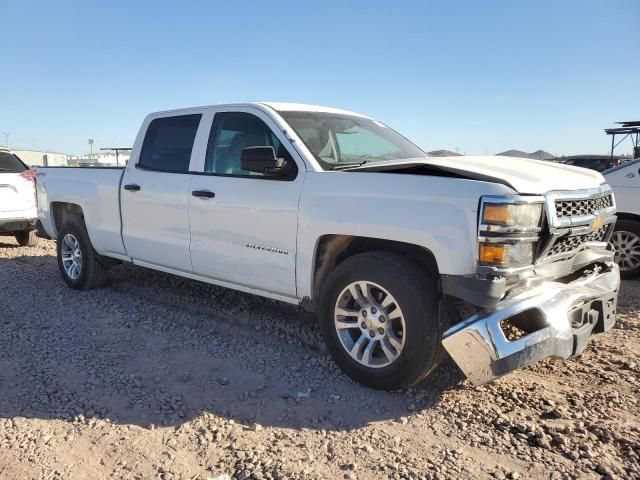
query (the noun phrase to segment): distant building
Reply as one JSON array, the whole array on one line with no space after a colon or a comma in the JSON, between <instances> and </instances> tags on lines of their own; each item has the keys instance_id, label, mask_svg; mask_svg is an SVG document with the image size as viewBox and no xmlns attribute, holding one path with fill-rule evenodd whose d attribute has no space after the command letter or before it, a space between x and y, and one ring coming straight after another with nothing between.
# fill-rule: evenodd
<instances>
[{"instance_id":1,"label":"distant building","mask_svg":"<svg viewBox=\"0 0 640 480\"><path fill-rule=\"evenodd\" d=\"M129 158L129 154L120 153L117 158L116 155L111 153L97 153L95 154L80 156L72 156L68 157L68 165L71 166L125 166Z\"/></svg>"},{"instance_id":2,"label":"distant building","mask_svg":"<svg viewBox=\"0 0 640 480\"><path fill-rule=\"evenodd\" d=\"M25 163L31 167L42 166L67 166L68 155L61 153L45 151L23 150L13 150L14 153Z\"/></svg>"}]
</instances>

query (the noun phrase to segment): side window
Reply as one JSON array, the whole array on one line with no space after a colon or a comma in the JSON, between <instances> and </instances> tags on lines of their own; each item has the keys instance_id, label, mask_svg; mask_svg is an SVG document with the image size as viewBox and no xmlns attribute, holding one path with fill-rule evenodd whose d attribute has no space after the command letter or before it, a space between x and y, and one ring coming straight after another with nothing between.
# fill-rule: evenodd
<instances>
[{"instance_id":1,"label":"side window","mask_svg":"<svg viewBox=\"0 0 640 480\"><path fill-rule=\"evenodd\" d=\"M268 126L260 119L254 115L242 112L223 112L215 115L209 138L205 166L205 172L233 176L247 176L264 177L261 173L246 171L241 169L240 158L243 149L254 146L273 146L278 158L285 158L291 165L294 170L297 168L289 153ZM292 176L295 177L295 170Z\"/></svg>"},{"instance_id":2,"label":"side window","mask_svg":"<svg viewBox=\"0 0 640 480\"><path fill-rule=\"evenodd\" d=\"M155 119L150 123L145 136L139 160L137 165L141 168L157 171L176 172L188 172L190 159L195 137L201 117L200 113L188 115L168 117Z\"/></svg>"}]
</instances>

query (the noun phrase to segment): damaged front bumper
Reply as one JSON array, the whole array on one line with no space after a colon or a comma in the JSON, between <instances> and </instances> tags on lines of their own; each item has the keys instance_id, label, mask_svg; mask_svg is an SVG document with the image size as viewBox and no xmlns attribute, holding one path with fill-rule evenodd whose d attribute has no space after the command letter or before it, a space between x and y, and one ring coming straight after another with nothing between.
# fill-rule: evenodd
<instances>
[{"instance_id":1,"label":"damaged front bumper","mask_svg":"<svg viewBox=\"0 0 640 480\"><path fill-rule=\"evenodd\" d=\"M487 309L452 327L444 334L443 343L444 347L469 380L477 385L490 381L514 370L534 363L546 357L566 358L578 355L583 351L591 335L609 330L615 322L617 292L620 284L619 269L615 263L607 262L605 267L567 283L551 281L500 302L493 308ZM515 325L522 334L513 340L510 330Z\"/></svg>"}]
</instances>

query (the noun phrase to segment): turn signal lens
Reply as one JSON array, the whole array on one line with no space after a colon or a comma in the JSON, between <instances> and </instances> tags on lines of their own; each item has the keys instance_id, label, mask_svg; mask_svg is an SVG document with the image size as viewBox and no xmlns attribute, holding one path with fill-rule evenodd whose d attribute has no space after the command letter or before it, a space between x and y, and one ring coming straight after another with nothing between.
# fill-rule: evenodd
<instances>
[{"instance_id":1,"label":"turn signal lens","mask_svg":"<svg viewBox=\"0 0 640 480\"><path fill-rule=\"evenodd\" d=\"M480 243L479 248L479 264L485 266L516 268L527 266L533 263L535 249L537 244L534 242L523 242L514 244L492 243Z\"/></svg>"},{"instance_id":2,"label":"turn signal lens","mask_svg":"<svg viewBox=\"0 0 640 480\"><path fill-rule=\"evenodd\" d=\"M479 259L481 264L491 266L506 266L507 262L507 246L502 244L480 244Z\"/></svg>"}]
</instances>

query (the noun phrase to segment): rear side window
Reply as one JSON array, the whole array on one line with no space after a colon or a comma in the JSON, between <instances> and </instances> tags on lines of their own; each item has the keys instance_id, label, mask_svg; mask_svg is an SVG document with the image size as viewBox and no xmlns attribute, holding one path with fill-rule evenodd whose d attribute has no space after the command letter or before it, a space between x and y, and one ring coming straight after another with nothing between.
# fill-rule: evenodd
<instances>
[{"instance_id":1,"label":"rear side window","mask_svg":"<svg viewBox=\"0 0 640 480\"><path fill-rule=\"evenodd\" d=\"M150 123L146 133L137 167L150 170L182 173L188 171L191 154L198 126L201 118L200 114L188 115L160 118L154 120Z\"/></svg>"},{"instance_id":2,"label":"rear side window","mask_svg":"<svg viewBox=\"0 0 640 480\"><path fill-rule=\"evenodd\" d=\"M21 173L29 169L23 164L21 160L13 154L6 152L0 152L0 173Z\"/></svg>"}]
</instances>

